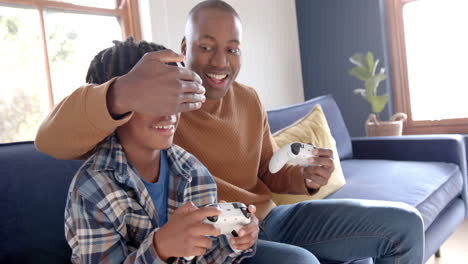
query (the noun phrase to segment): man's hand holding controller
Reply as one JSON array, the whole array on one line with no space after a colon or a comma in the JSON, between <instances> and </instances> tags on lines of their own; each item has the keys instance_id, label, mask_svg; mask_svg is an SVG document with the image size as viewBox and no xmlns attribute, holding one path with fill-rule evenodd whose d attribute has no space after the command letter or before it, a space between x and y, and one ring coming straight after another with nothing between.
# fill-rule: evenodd
<instances>
[{"instance_id":1,"label":"man's hand holding controller","mask_svg":"<svg viewBox=\"0 0 468 264\"><path fill-rule=\"evenodd\" d=\"M303 175L307 188L315 190L319 190L321 186L325 186L328 182L334 169L333 156L333 150L329 149L315 147L312 151L312 157L308 158L308 166L303 167Z\"/></svg>"},{"instance_id":2,"label":"man's hand holding controller","mask_svg":"<svg viewBox=\"0 0 468 264\"><path fill-rule=\"evenodd\" d=\"M169 115L176 113L195 110L200 108L205 99L205 89L202 85L202 79L194 72L181 67L170 65L167 63L178 63L184 61L184 56L169 50L146 53L135 66L126 74L117 78L107 92L107 106L110 114L115 117L118 117L131 112L136 112L158 116Z\"/></svg>"},{"instance_id":3,"label":"man's hand holding controller","mask_svg":"<svg viewBox=\"0 0 468 264\"><path fill-rule=\"evenodd\" d=\"M329 149L319 148L311 144L306 144L298 142L294 142L284 146L276 152L270 160L269 169L271 173L276 173L287 163L292 163L304 166L302 172L306 187L313 190L318 190L322 186L326 185L334 170L333 155L333 151Z\"/></svg>"}]
</instances>

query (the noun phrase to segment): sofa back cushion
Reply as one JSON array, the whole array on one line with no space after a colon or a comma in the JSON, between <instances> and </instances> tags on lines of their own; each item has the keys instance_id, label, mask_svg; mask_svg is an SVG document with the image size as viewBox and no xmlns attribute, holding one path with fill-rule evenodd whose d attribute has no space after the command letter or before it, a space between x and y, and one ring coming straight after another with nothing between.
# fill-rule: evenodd
<instances>
[{"instance_id":1,"label":"sofa back cushion","mask_svg":"<svg viewBox=\"0 0 468 264\"><path fill-rule=\"evenodd\" d=\"M305 116L317 105L321 105L333 137L335 139L340 160L352 158L352 148L351 139L340 111L332 95L327 95L314 98L301 103L267 111L271 132L273 133L292 124L297 120Z\"/></svg>"},{"instance_id":2,"label":"sofa back cushion","mask_svg":"<svg viewBox=\"0 0 468 264\"><path fill-rule=\"evenodd\" d=\"M73 177L82 162L57 160L38 151L32 142L20 142L22 143L0 144L0 169L1 173L0 194L1 211L0 224L0 263L70 263L71 251L65 239L64 232L64 212L68 188Z\"/></svg>"},{"instance_id":3,"label":"sofa back cushion","mask_svg":"<svg viewBox=\"0 0 468 264\"><path fill-rule=\"evenodd\" d=\"M309 142L317 146L332 149L334 153L337 153L336 143L330 132L326 118L320 105L315 106L311 112L291 125L278 131L273 134L274 139L280 148L292 142ZM312 195L279 194L273 193L272 199L277 205L297 203L300 202L315 199L322 199L337 191L339 189L346 183L341 166L340 159L337 158L332 160L335 168L330 177L326 185L321 187L319 191Z\"/></svg>"}]
</instances>

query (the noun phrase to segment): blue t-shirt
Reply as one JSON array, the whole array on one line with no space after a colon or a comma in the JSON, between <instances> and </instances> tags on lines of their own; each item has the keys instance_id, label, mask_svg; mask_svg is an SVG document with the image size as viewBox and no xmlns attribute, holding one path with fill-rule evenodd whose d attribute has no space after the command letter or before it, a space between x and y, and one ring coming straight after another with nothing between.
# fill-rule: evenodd
<instances>
[{"instance_id":1,"label":"blue t-shirt","mask_svg":"<svg viewBox=\"0 0 468 264\"><path fill-rule=\"evenodd\" d=\"M166 150L161 150L160 155L160 166L159 177L157 182L153 183L148 182L142 179L144 183L146 188L148 191L157 212L160 227L167 222L167 208L168 200L167 187L169 175L169 167L167 154Z\"/></svg>"}]
</instances>

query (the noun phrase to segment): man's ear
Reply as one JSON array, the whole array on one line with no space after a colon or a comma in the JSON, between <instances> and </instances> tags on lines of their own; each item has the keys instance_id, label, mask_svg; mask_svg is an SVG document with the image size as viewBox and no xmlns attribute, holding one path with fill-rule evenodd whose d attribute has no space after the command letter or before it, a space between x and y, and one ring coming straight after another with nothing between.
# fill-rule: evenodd
<instances>
[{"instance_id":1,"label":"man's ear","mask_svg":"<svg viewBox=\"0 0 468 264\"><path fill-rule=\"evenodd\" d=\"M187 48L186 41L186 37L184 36L181 42L181 52L185 57L186 53L186 46Z\"/></svg>"}]
</instances>

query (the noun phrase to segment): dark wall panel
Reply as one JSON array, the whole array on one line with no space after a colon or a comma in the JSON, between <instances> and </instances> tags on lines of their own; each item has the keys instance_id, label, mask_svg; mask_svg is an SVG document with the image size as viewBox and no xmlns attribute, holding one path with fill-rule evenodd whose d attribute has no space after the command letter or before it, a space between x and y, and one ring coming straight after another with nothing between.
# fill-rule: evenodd
<instances>
[{"instance_id":1,"label":"dark wall panel","mask_svg":"<svg viewBox=\"0 0 468 264\"><path fill-rule=\"evenodd\" d=\"M387 74L390 72L386 39L385 11L384 0L296 0L297 15L299 34L304 91L305 98L307 99L326 94L333 94L341 110L351 136L361 136L365 135L364 123L372 109L366 100L352 93L354 89L363 87L363 83L347 73L353 66L348 59L353 53L372 51L375 57L380 59L379 65L386 68ZM380 115L382 120L388 120L391 111L391 99ZM385 91L389 93L391 98L390 80L380 83L379 94Z\"/></svg>"}]
</instances>

